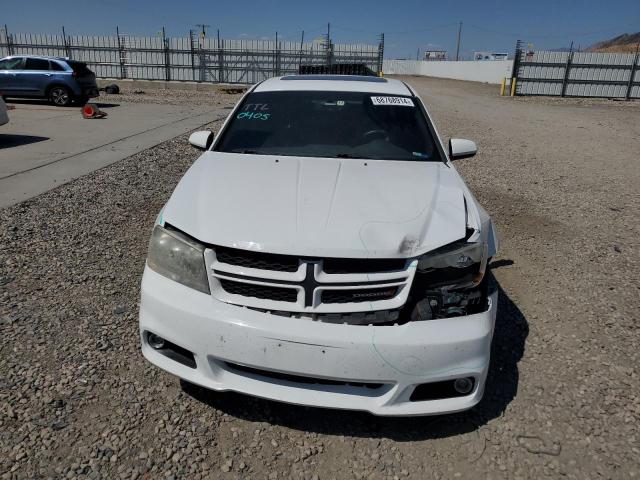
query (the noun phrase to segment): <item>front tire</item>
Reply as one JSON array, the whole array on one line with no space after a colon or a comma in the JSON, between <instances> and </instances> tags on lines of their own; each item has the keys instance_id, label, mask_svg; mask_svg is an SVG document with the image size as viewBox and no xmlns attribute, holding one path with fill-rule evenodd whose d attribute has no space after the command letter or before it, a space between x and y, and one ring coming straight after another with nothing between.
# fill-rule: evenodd
<instances>
[{"instance_id":1,"label":"front tire","mask_svg":"<svg viewBox=\"0 0 640 480\"><path fill-rule=\"evenodd\" d=\"M52 104L56 106L63 107L70 106L72 102L72 96L70 91L67 87L61 86L55 86L50 89L49 94L49 100Z\"/></svg>"}]
</instances>

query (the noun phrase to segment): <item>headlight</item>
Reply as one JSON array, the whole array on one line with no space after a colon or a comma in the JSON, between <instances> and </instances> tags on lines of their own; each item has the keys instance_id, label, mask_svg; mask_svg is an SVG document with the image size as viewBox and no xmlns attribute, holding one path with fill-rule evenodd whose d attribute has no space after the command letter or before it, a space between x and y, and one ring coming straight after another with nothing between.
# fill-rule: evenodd
<instances>
[{"instance_id":1,"label":"headlight","mask_svg":"<svg viewBox=\"0 0 640 480\"><path fill-rule=\"evenodd\" d=\"M469 243L463 241L444 246L419 258L418 263L418 273L425 277L426 283L435 286L448 286L454 288L459 288L475 286L479 284L483 277L486 266L486 248L484 243Z\"/></svg>"},{"instance_id":2,"label":"headlight","mask_svg":"<svg viewBox=\"0 0 640 480\"><path fill-rule=\"evenodd\" d=\"M166 229L159 225L155 225L150 242L147 263L150 268L163 276L204 293L210 293L204 257L204 246L178 232Z\"/></svg>"},{"instance_id":3,"label":"headlight","mask_svg":"<svg viewBox=\"0 0 640 480\"><path fill-rule=\"evenodd\" d=\"M419 258L418 269L422 271L428 271L433 269L453 267L454 268L465 268L482 261L484 254L484 245L481 243L456 242L426 254Z\"/></svg>"}]
</instances>

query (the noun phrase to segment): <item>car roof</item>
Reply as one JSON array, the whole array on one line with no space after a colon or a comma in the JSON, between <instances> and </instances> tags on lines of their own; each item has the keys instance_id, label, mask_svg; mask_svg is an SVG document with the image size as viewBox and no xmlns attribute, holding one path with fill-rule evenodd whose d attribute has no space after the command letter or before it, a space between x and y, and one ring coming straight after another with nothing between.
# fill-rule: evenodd
<instances>
[{"instance_id":1,"label":"car roof","mask_svg":"<svg viewBox=\"0 0 640 480\"><path fill-rule=\"evenodd\" d=\"M257 85L253 92L288 91L345 91L407 96L412 94L411 90L402 82L398 80L379 77L352 75L287 75L266 80Z\"/></svg>"},{"instance_id":2,"label":"car roof","mask_svg":"<svg viewBox=\"0 0 640 480\"><path fill-rule=\"evenodd\" d=\"M34 58L51 60L62 61L69 61L69 58L53 56L36 55L26 54L18 54L16 55L10 55L2 58L1 60L15 58Z\"/></svg>"}]
</instances>

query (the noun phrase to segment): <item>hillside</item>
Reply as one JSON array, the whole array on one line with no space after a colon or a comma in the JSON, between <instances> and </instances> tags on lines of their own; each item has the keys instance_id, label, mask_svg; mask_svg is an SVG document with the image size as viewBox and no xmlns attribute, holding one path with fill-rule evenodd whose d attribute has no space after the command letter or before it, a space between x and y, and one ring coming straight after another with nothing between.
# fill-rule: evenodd
<instances>
[{"instance_id":1,"label":"hillside","mask_svg":"<svg viewBox=\"0 0 640 480\"><path fill-rule=\"evenodd\" d=\"M640 40L640 32L629 34L626 33L611 39L597 43L587 48L586 51L594 52L627 53L634 53Z\"/></svg>"}]
</instances>

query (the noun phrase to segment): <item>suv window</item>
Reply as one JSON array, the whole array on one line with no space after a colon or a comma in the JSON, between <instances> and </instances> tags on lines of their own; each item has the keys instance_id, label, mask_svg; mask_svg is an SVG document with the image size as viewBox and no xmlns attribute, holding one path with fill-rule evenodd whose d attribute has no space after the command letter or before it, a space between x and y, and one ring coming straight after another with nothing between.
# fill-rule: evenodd
<instances>
[{"instance_id":1,"label":"suv window","mask_svg":"<svg viewBox=\"0 0 640 480\"><path fill-rule=\"evenodd\" d=\"M24 70L49 70L49 61L45 59L33 58L27 58L26 60Z\"/></svg>"},{"instance_id":2,"label":"suv window","mask_svg":"<svg viewBox=\"0 0 640 480\"><path fill-rule=\"evenodd\" d=\"M0 61L0 70L18 70L22 68L23 60L23 58L10 58L12 59L7 59Z\"/></svg>"},{"instance_id":3,"label":"suv window","mask_svg":"<svg viewBox=\"0 0 640 480\"><path fill-rule=\"evenodd\" d=\"M50 69L56 71L65 71L64 67L62 66L58 63L54 61L50 61Z\"/></svg>"},{"instance_id":4,"label":"suv window","mask_svg":"<svg viewBox=\"0 0 640 480\"><path fill-rule=\"evenodd\" d=\"M323 91L281 91L250 93L226 127L215 151L270 155L417 161L442 161L425 116L416 100L408 96L394 96L357 92Z\"/></svg>"}]
</instances>

